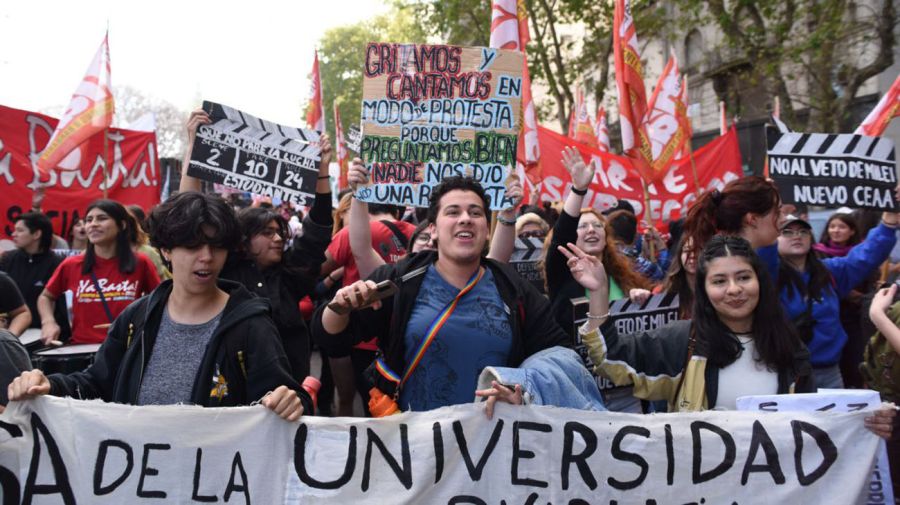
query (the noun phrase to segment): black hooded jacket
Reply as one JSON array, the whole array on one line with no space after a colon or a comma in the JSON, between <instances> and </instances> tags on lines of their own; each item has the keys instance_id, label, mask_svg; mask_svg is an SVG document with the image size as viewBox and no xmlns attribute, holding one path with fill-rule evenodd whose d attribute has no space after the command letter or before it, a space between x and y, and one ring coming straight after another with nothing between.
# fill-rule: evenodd
<instances>
[{"instance_id":1,"label":"black hooded jacket","mask_svg":"<svg viewBox=\"0 0 900 505\"><path fill-rule=\"evenodd\" d=\"M219 279L218 286L230 295L220 321L209 342L193 386L191 396L193 403L207 407L249 405L282 384L297 392L307 413L313 411L311 399L293 378L278 332L271 318L269 302L255 296L238 283ZM150 359L165 306L172 289L172 280L167 280L148 295L131 304L115 321L97 354L93 365L83 372L50 375L51 394L86 399L99 398L109 402L136 404L145 368Z\"/></svg>"}]
</instances>

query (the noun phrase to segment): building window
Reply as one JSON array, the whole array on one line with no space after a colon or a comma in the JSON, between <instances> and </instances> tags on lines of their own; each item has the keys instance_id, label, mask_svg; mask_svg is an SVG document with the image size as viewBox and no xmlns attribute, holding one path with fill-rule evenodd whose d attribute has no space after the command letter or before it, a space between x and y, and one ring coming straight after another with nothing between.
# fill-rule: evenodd
<instances>
[{"instance_id":1,"label":"building window","mask_svg":"<svg viewBox=\"0 0 900 505\"><path fill-rule=\"evenodd\" d=\"M702 36L698 29L694 29L686 35L685 44L685 73L692 74L699 72L702 61L704 56Z\"/></svg>"}]
</instances>

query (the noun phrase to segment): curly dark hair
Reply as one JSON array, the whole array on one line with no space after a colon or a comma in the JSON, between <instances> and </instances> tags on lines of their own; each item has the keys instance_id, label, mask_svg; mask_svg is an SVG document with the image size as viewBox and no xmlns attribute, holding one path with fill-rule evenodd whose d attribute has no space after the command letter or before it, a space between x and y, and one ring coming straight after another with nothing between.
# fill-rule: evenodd
<instances>
[{"instance_id":1,"label":"curly dark hair","mask_svg":"<svg viewBox=\"0 0 900 505\"><path fill-rule=\"evenodd\" d=\"M233 208L218 195L190 191L180 193L171 197L153 209L147 219L151 244L158 249L173 249L177 247L193 248L206 244L231 251L236 250L240 243L240 230Z\"/></svg>"}]
</instances>

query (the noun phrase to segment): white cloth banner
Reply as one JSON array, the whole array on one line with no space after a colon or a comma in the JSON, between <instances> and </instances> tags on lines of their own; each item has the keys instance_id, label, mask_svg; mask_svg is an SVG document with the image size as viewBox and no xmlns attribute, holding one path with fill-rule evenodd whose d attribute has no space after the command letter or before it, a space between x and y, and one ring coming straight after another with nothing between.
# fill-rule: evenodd
<instances>
[{"instance_id":1,"label":"white cloth banner","mask_svg":"<svg viewBox=\"0 0 900 505\"><path fill-rule=\"evenodd\" d=\"M817 393L807 394L750 396L738 398L736 404L738 410L775 412L782 411L804 411L808 412L819 411L850 412L875 409L881 405L882 401L879 392L872 390L840 389L819 389ZM860 505L888 505L894 503L892 481L889 466L886 444L882 439L879 444L876 461L871 470L869 483L862 491L856 503Z\"/></svg>"},{"instance_id":2,"label":"white cloth banner","mask_svg":"<svg viewBox=\"0 0 900 505\"><path fill-rule=\"evenodd\" d=\"M866 484L879 439L863 428L864 413L808 413L712 412L650 416L579 411L547 407L498 405L493 421L486 419L481 405L464 405L382 419L338 419L309 417L289 424L261 407L206 409L195 407L136 407L45 397L35 401L12 404L0 420L0 485L4 494L19 495L22 503L46 504L169 503L349 503L510 504L517 503L620 504L655 504L852 503Z\"/></svg>"}]
</instances>

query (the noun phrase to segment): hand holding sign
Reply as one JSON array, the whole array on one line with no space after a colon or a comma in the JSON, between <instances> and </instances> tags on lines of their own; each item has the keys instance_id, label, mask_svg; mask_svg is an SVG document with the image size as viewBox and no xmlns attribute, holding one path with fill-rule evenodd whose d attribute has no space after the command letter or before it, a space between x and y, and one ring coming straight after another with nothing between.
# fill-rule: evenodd
<instances>
[{"instance_id":1,"label":"hand holding sign","mask_svg":"<svg viewBox=\"0 0 900 505\"><path fill-rule=\"evenodd\" d=\"M865 418L864 423L867 429L876 435L886 440L890 439L893 429L893 425L896 415L896 407L883 407L873 412L872 416Z\"/></svg>"},{"instance_id":2,"label":"hand holding sign","mask_svg":"<svg viewBox=\"0 0 900 505\"><path fill-rule=\"evenodd\" d=\"M348 184L352 191L356 192L358 186L368 184L369 180L368 171L360 158L354 158L351 162L348 170L347 177Z\"/></svg>"},{"instance_id":3,"label":"hand holding sign","mask_svg":"<svg viewBox=\"0 0 900 505\"><path fill-rule=\"evenodd\" d=\"M197 130L200 125L207 125L212 123L211 119L208 113L201 109L192 110L186 125L186 130L188 138L187 146L189 151L193 145L196 137ZM187 158L190 159L190 152L187 153Z\"/></svg>"},{"instance_id":4,"label":"hand holding sign","mask_svg":"<svg viewBox=\"0 0 900 505\"><path fill-rule=\"evenodd\" d=\"M500 384L496 381L492 381L492 387L487 389L475 391L476 397L486 398L485 413L488 419L492 419L494 407L497 401L501 401L520 406L523 402L523 395L521 386L518 384L514 385L513 389Z\"/></svg>"},{"instance_id":5,"label":"hand holding sign","mask_svg":"<svg viewBox=\"0 0 900 505\"><path fill-rule=\"evenodd\" d=\"M274 412L282 418L290 422L296 421L303 415L303 406L297 392L283 385L278 387L273 391L266 394L261 400L261 404Z\"/></svg>"},{"instance_id":6,"label":"hand holding sign","mask_svg":"<svg viewBox=\"0 0 900 505\"><path fill-rule=\"evenodd\" d=\"M524 195L524 191L521 183L517 175L510 175L506 184L506 198L512 202L512 206L505 210L510 210L514 211L522 201Z\"/></svg>"},{"instance_id":7,"label":"hand holding sign","mask_svg":"<svg viewBox=\"0 0 900 505\"><path fill-rule=\"evenodd\" d=\"M41 395L47 395L50 391L50 385L49 381L42 371L38 369L24 372L18 377L13 380L8 387L8 397L10 401L24 400L34 398Z\"/></svg>"}]
</instances>

